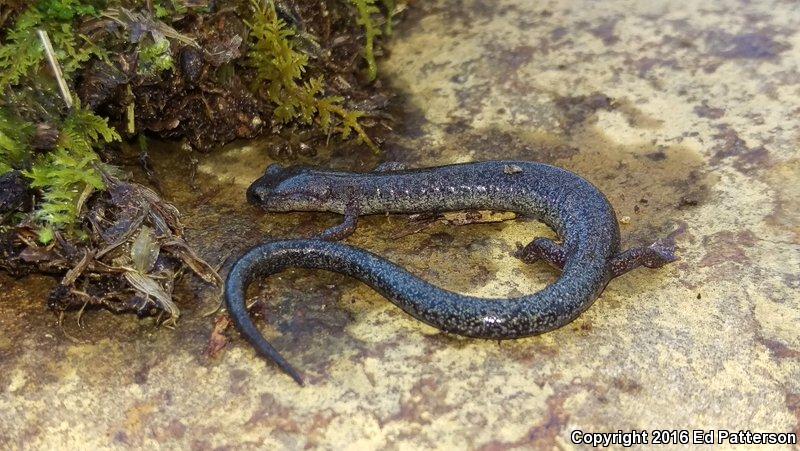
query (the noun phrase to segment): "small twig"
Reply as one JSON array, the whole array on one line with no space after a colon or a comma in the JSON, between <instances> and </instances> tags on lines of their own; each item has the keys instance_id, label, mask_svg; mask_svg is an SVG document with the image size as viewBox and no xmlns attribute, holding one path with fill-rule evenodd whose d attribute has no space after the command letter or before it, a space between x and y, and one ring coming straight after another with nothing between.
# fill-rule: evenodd
<instances>
[{"instance_id":1,"label":"small twig","mask_svg":"<svg viewBox=\"0 0 800 451\"><path fill-rule=\"evenodd\" d=\"M220 289L218 293L218 297L219 299L216 307L212 310L208 312L202 314L203 317L208 317L213 315L218 312L223 308L224 300L224 283L220 282ZM227 252L216 266L212 268L218 275L220 270L224 265L230 256L233 251L231 250ZM220 276L220 281L222 280Z\"/></svg>"},{"instance_id":2,"label":"small twig","mask_svg":"<svg viewBox=\"0 0 800 451\"><path fill-rule=\"evenodd\" d=\"M134 100L130 102L126 109L127 119L127 131L131 134L135 133L135 99L133 95L132 89L130 83L127 86L127 94L128 98L133 98Z\"/></svg>"},{"instance_id":3,"label":"small twig","mask_svg":"<svg viewBox=\"0 0 800 451\"><path fill-rule=\"evenodd\" d=\"M79 328L83 329L82 317L85 312L85 309L88 305L90 301L87 299L79 310L77 314L77 317L76 322Z\"/></svg>"},{"instance_id":4,"label":"small twig","mask_svg":"<svg viewBox=\"0 0 800 451\"><path fill-rule=\"evenodd\" d=\"M53 73L57 80L62 97L68 109L73 108L73 99L62 73L61 68L56 58L52 44L46 31L40 29L36 31L42 43L50 66Z\"/></svg>"},{"instance_id":5,"label":"small twig","mask_svg":"<svg viewBox=\"0 0 800 451\"><path fill-rule=\"evenodd\" d=\"M69 334L63 324L59 324L59 327L61 331L67 339L68 339L74 343L79 344L85 344L89 342L80 339Z\"/></svg>"},{"instance_id":6,"label":"small twig","mask_svg":"<svg viewBox=\"0 0 800 451\"><path fill-rule=\"evenodd\" d=\"M89 264L94 257L94 253L88 249L84 249L84 255L80 261L71 269L67 272L61 282L62 285L66 286L70 286L75 283L75 282L89 265Z\"/></svg>"},{"instance_id":7,"label":"small twig","mask_svg":"<svg viewBox=\"0 0 800 451\"><path fill-rule=\"evenodd\" d=\"M86 184L83 190L80 195L76 204L76 208L79 215L84 206L86 202L94 191L94 187L88 184Z\"/></svg>"},{"instance_id":8,"label":"small twig","mask_svg":"<svg viewBox=\"0 0 800 451\"><path fill-rule=\"evenodd\" d=\"M230 250L224 254L222 258L217 265L212 268L218 273L227 261L230 256L233 252L233 250Z\"/></svg>"}]
</instances>

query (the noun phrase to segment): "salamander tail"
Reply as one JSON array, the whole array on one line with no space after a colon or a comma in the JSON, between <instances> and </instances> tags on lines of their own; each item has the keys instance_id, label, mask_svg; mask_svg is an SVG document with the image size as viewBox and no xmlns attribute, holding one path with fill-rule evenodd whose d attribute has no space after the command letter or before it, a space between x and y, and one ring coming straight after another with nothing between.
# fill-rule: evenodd
<instances>
[{"instance_id":1,"label":"salamander tail","mask_svg":"<svg viewBox=\"0 0 800 451\"><path fill-rule=\"evenodd\" d=\"M299 372L286 361L283 357L263 336L253 322L247 310L244 293L247 286L240 275L249 271L248 264L252 262L248 259L241 259L235 266L243 265L239 268L234 267L229 275L225 289L225 296L228 312L238 330L255 348L260 355L276 364L287 374L295 380L301 387L305 382Z\"/></svg>"}]
</instances>

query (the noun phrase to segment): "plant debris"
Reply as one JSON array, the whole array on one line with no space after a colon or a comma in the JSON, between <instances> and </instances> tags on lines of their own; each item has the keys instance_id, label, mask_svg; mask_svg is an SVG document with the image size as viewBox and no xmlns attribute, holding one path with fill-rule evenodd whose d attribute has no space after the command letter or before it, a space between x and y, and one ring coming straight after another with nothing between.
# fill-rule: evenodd
<instances>
[{"instance_id":1,"label":"plant debris","mask_svg":"<svg viewBox=\"0 0 800 451\"><path fill-rule=\"evenodd\" d=\"M221 287L223 281L214 269L193 254L182 237L183 229L176 208L163 201L150 189L139 184L123 181L102 171L107 190L95 198L93 206L85 219L90 225L86 239L78 243L67 242L60 232L56 232L52 244L39 245L34 228L20 226L11 250L4 259L12 273L34 265L39 272L65 274L47 302L53 310L84 310L88 307L104 307L116 312L135 312L141 316L164 315L163 325L173 325L181 313L171 298L175 280L185 265L205 281Z\"/></svg>"},{"instance_id":2,"label":"plant debris","mask_svg":"<svg viewBox=\"0 0 800 451\"><path fill-rule=\"evenodd\" d=\"M210 335L205 354L211 358L216 358L222 351L227 344L228 340L224 333L231 324L230 318L226 315L220 315L215 319L214 326Z\"/></svg>"}]
</instances>

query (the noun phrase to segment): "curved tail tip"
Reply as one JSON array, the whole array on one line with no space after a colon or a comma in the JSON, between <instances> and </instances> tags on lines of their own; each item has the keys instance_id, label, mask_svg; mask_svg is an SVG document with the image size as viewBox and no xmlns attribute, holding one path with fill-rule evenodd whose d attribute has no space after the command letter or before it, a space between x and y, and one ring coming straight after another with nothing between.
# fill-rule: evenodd
<instances>
[{"instance_id":1,"label":"curved tail tip","mask_svg":"<svg viewBox=\"0 0 800 451\"><path fill-rule=\"evenodd\" d=\"M286 373L301 387L305 386L305 384L304 380L300 374L300 373L295 370L291 367L287 368L283 368Z\"/></svg>"},{"instance_id":2,"label":"curved tail tip","mask_svg":"<svg viewBox=\"0 0 800 451\"><path fill-rule=\"evenodd\" d=\"M297 384L301 386L305 386L304 380L300 373L292 366L279 354L268 353L264 353L267 357L280 367L283 372L291 377Z\"/></svg>"}]
</instances>

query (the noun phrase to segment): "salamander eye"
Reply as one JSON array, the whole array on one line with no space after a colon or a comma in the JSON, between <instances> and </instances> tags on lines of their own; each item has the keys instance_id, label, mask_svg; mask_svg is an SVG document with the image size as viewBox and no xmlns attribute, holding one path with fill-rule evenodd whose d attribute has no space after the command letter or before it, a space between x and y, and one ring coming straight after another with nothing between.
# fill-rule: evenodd
<instances>
[{"instance_id":1,"label":"salamander eye","mask_svg":"<svg viewBox=\"0 0 800 451\"><path fill-rule=\"evenodd\" d=\"M278 163L274 163L269 165L265 171L265 175L274 176L278 175L279 174L284 171L284 167Z\"/></svg>"}]
</instances>

